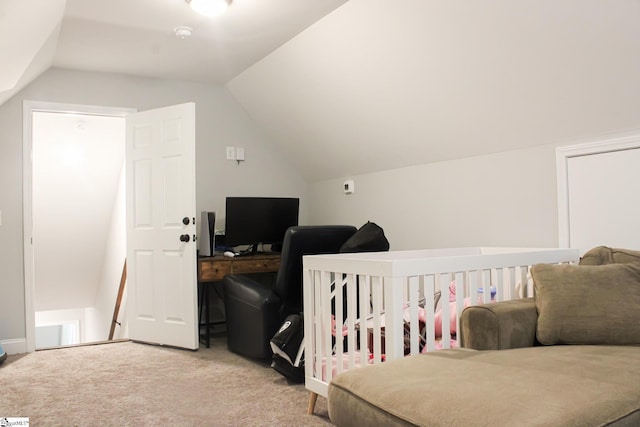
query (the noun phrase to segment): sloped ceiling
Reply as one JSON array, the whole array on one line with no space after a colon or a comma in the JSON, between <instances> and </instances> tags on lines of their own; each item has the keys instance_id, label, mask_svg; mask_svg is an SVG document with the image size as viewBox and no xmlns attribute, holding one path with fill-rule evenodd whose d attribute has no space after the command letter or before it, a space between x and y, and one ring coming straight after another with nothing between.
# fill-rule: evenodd
<instances>
[{"instance_id":1,"label":"sloped ceiling","mask_svg":"<svg viewBox=\"0 0 640 427\"><path fill-rule=\"evenodd\" d=\"M234 0L228 14L211 21L194 15L183 0L3 0L0 4L0 57L7 66L0 67L0 104L50 66L223 84L309 180L332 178L546 144L560 143L640 128L640 0L522 0L445 1L427 0L268 0ZM175 38L173 27L188 24L195 33L188 41Z\"/></svg>"},{"instance_id":2,"label":"sloped ceiling","mask_svg":"<svg viewBox=\"0 0 640 427\"><path fill-rule=\"evenodd\" d=\"M224 15L212 18L200 16L192 11L185 0L1 0L0 5L0 56L3 65L0 69L0 105L50 67L103 72L166 79L173 79L218 84L225 83L309 26L348 0L231 0L231 6ZM185 25L192 29L192 36L184 39L175 36L174 29Z\"/></svg>"},{"instance_id":3,"label":"sloped ceiling","mask_svg":"<svg viewBox=\"0 0 640 427\"><path fill-rule=\"evenodd\" d=\"M559 142L640 128L640 1L620 0L613 2L574 0L529 0L516 2L505 0L462 1L406 0L399 2L376 0L351 0L231 81L227 86L253 118L271 134L273 138L311 180L350 175Z\"/></svg>"},{"instance_id":4,"label":"sloped ceiling","mask_svg":"<svg viewBox=\"0 0 640 427\"><path fill-rule=\"evenodd\" d=\"M131 75L223 84L277 48L316 21L342 4L347 0L233 0L224 15L213 17L204 17L193 12L184 0L68 0L58 47L53 65L57 67L96 71L104 71ZM184 25L192 29L192 36L182 40L174 34L174 28Z\"/></svg>"},{"instance_id":5,"label":"sloped ceiling","mask_svg":"<svg viewBox=\"0 0 640 427\"><path fill-rule=\"evenodd\" d=\"M62 0L48 0L44 2L35 0L1 0L0 5L0 56L2 64L0 68L0 105L25 86L41 73L50 67L55 53L60 26L66 2Z\"/></svg>"}]
</instances>

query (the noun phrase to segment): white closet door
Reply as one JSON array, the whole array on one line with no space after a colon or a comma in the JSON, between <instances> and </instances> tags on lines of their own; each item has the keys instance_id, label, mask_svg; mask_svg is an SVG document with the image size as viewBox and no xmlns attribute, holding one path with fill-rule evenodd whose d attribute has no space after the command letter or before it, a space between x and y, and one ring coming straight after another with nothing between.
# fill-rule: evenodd
<instances>
[{"instance_id":1,"label":"white closet door","mask_svg":"<svg viewBox=\"0 0 640 427\"><path fill-rule=\"evenodd\" d=\"M568 205L569 225L569 247L580 249L581 254L594 247L602 245L640 250L640 148L598 153L567 158Z\"/></svg>"}]
</instances>

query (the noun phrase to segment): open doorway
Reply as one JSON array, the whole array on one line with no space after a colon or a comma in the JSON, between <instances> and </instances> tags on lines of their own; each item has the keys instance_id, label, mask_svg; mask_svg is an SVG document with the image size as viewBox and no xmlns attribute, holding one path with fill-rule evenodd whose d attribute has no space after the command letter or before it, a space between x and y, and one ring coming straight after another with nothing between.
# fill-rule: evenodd
<instances>
[{"instance_id":1,"label":"open doorway","mask_svg":"<svg viewBox=\"0 0 640 427\"><path fill-rule=\"evenodd\" d=\"M32 248L35 325L35 349L107 340L110 330L126 253L124 166L125 150L125 117L120 116L49 111L32 111ZM120 326L115 328L114 338L126 338L126 330Z\"/></svg>"},{"instance_id":2,"label":"open doorway","mask_svg":"<svg viewBox=\"0 0 640 427\"><path fill-rule=\"evenodd\" d=\"M126 248L121 257L104 257L101 278L105 275L107 260L116 267L107 269L114 278L105 282L113 284L111 302L105 306L115 308L115 300L126 256L126 269L129 279L127 285L129 301L123 298L120 313L122 327L114 338L124 338L196 350L198 346L198 334L195 237L188 242L179 238L186 234L195 236L195 103L188 103L139 112L132 109L25 101L23 111L24 270L26 329L26 352L36 350L36 312L41 311L40 301L36 301L36 281L47 275L36 268L36 246L40 245L36 230L33 198L35 177L32 152L34 127L33 118L38 112L63 113L68 115L109 116L126 117L123 136L126 147L126 178L124 188L125 235ZM97 245L95 239L83 244L61 245L67 237L83 233L77 226L68 220L63 232L49 252L68 252L73 256ZM87 208L100 192L93 188L76 210L75 214L90 215ZM108 315L102 334L107 334L113 322ZM58 186L50 190L63 194L67 188ZM54 198L48 202L50 206L62 203ZM56 293L49 293L50 298L62 298ZM68 266L67 273L80 264ZM56 270L64 271L65 267L58 265ZM149 249L148 241L153 242L153 248ZM46 215L53 215L51 208ZM68 331L60 331L61 336ZM152 219L161 218L161 222Z\"/></svg>"}]
</instances>

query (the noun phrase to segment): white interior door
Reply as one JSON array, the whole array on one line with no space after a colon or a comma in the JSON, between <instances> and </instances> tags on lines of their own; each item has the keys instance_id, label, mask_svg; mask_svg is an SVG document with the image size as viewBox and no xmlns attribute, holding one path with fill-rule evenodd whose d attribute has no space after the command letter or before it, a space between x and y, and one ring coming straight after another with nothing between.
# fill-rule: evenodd
<instances>
[{"instance_id":1,"label":"white interior door","mask_svg":"<svg viewBox=\"0 0 640 427\"><path fill-rule=\"evenodd\" d=\"M612 247L635 249L640 248L640 232L637 226L637 219L640 215L640 171L637 166L640 161L640 135L632 135L612 139L565 147L558 147L556 151L558 187L558 226L560 247L578 248L581 255L593 247L602 245Z\"/></svg>"},{"instance_id":2,"label":"white interior door","mask_svg":"<svg viewBox=\"0 0 640 427\"><path fill-rule=\"evenodd\" d=\"M635 249L640 248L640 230L636 224L640 215L640 171L637 167L640 163L640 149L628 149L569 158L567 162L569 205L570 247L579 248L582 254L593 247L602 245L613 247Z\"/></svg>"},{"instance_id":3,"label":"white interior door","mask_svg":"<svg viewBox=\"0 0 640 427\"><path fill-rule=\"evenodd\" d=\"M129 320L129 337L135 340L192 349L198 349L197 295L195 227L195 104L189 103L127 115L126 171L127 223L127 305Z\"/></svg>"}]
</instances>

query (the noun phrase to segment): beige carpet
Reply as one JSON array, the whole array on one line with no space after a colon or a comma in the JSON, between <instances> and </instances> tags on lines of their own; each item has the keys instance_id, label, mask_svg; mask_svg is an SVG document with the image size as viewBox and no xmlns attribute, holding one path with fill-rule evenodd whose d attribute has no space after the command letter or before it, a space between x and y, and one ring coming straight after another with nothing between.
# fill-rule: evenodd
<instances>
[{"instance_id":1,"label":"beige carpet","mask_svg":"<svg viewBox=\"0 0 640 427\"><path fill-rule=\"evenodd\" d=\"M319 396L314 415L306 415L308 393L303 385L289 385L284 377L264 363L259 363L228 352L224 338L214 338L211 349L203 348L195 352L128 342L123 342L39 351L26 355L12 355L0 368L0 417L29 417L31 426L300 426L330 426L327 414L326 400Z\"/></svg>"}]
</instances>

